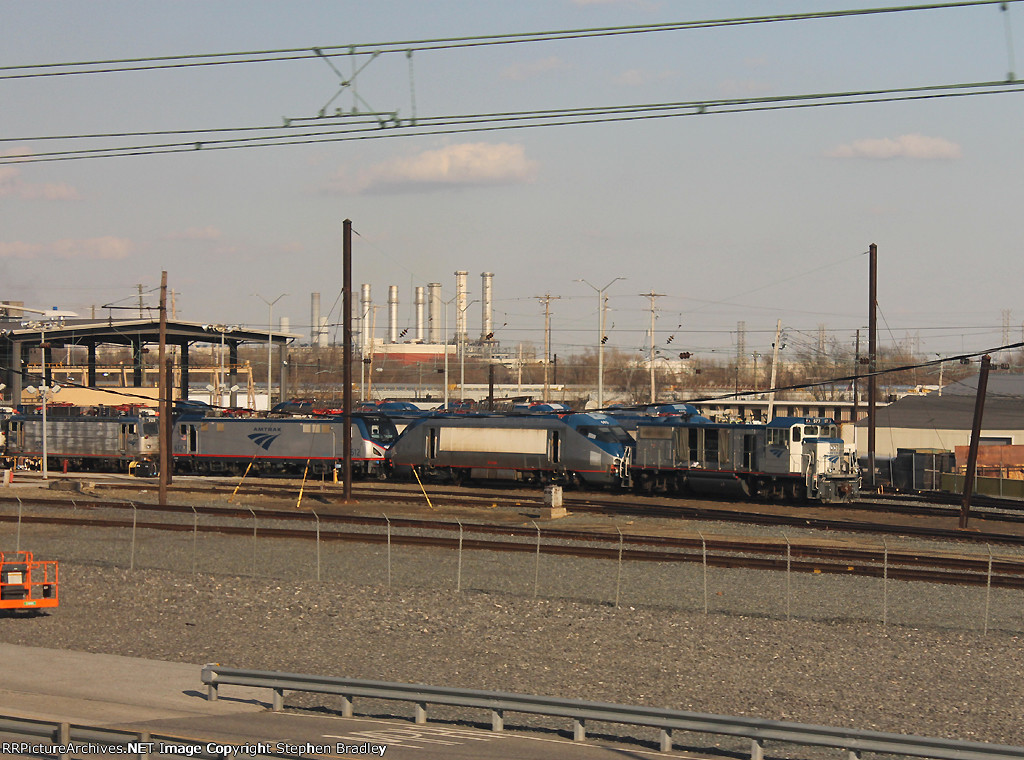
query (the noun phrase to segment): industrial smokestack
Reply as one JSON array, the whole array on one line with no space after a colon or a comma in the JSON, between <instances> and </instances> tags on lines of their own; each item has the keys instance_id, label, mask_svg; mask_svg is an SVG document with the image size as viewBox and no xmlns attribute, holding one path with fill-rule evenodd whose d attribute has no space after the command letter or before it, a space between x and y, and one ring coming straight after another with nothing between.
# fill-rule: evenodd
<instances>
[{"instance_id":1,"label":"industrial smokestack","mask_svg":"<svg viewBox=\"0 0 1024 760\"><path fill-rule=\"evenodd\" d=\"M427 284L429 296L428 300L429 340L431 344L439 344L443 341L442 334L443 328L441 324L442 317L441 312L441 284L436 282Z\"/></svg>"},{"instance_id":2,"label":"industrial smokestack","mask_svg":"<svg viewBox=\"0 0 1024 760\"><path fill-rule=\"evenodd\" d=\"M456 337L457 343L461 345L467 339L466 320L467 298L467 281L468 271L464 270L458 270L454 273L456 277Z\"/></svg>"},{"instance_id":3,"label":"industrial smokestack","mask_svg":"<svg viewBox=\"0 0 1024 760\"><path fill-rule=\"evenodd\" d=\"M328 339L329 335L328 324L328 317L325 316L320 318L320 322L317 345L323 349L329 345Z\"/></svg>"},{"instance_id":4,"label":"industrial smokestack","mask_svg":"<svg viewBox=\"0 0 1024 760\"><path fill-rule=\"evenodd\" d=\"M424 319L425 289L421 286L417 286L415 289L416 329L415 327L415 339L417 343L423 343L424 339Z\"/></svg>"},{"instance_id":5,"label":"industrial smokestack","mask_svg":"<svg viewBox=\"0 0 1024 760\"><path fill-rule=\"evenodd\" d=\"M481 297L482 305L482 322L481 341L489 340L493 332L492 305L492 293L493 273L489 272L485 272L481 274L482 282L482 293Z\"/></svg>"},{"instance_id":6,"label":"industrial smokestack","mask_svg":"<svg viewBox=\"0 0 1024 760\"><path fill-rule=\"evenodd\" d=\"M371 294L371 286L368 284L362 284L361 289L361 311L360 315L361 327L360 347L364 356L372 350L371 339L372 339L371 330L372 305Z\"/></svg>"},{"instance_id":7,"label":"industrial smokestack","mask_svg":"<svg viewBox=\"0 0 1024 760\"><path fill-rule=\"evenodd\" d=\"M398 343L398 287L393 285L389 287L388 305L389 307L389 342L393 344Z\"/></svg>"},{"instance_id":8,"label":"industrial smokestack","mask_svg":"<svg viewBox=\"0 0 1024 760\"><path fill-rule=\"evenodd\" d=\"M313 292L311 296L310 341L310 346L317 346L320 344L319 333L321 321L320 316L320 292Z\"/></svg>"},{"instance_id":9,"label":"industrial smokestack","mask_svg":"<svg viewBox=\"0 0 1024 760\"><path fill-rule=\"evenodd\" d=\"M279 332L284 333L290 333L290 317L281 317L280 319Z\"/></svg>"}]
</instances>

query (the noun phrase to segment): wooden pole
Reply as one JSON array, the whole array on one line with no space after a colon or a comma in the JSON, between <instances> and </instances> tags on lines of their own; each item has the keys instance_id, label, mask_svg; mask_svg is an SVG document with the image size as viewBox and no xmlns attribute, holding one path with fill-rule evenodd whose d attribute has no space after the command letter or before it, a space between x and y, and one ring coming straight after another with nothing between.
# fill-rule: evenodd
<instances>
[{"instance_id":1,"label":"wooden pole","mask_svg":"<svg viewBox=\"0 0 1024 760\"><path fill-rule=\"evenodd\" d=\"M982 357L976 399L972 429L972 433L965 475L963 497L958 527L963 530L968 527L970 508L977 463L978 450L987 388L987 382L992 358L987 354Z\"/></svg>"}]
</instances>

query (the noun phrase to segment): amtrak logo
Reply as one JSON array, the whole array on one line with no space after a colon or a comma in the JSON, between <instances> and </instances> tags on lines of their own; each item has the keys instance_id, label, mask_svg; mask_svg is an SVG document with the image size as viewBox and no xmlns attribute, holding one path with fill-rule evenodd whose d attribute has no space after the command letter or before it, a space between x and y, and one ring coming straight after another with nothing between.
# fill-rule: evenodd
<instances>
[{"instance_id":1,"label":"amtrak logo","mask_svg":"<svg viewBox=\"0 0 1024 760\"><path fill-rule=\"evenodd\" d=\"M273 443L280 434L255 433L248 435L248 438L265 450L268 450Z\"/></svg>"}]
</instances>

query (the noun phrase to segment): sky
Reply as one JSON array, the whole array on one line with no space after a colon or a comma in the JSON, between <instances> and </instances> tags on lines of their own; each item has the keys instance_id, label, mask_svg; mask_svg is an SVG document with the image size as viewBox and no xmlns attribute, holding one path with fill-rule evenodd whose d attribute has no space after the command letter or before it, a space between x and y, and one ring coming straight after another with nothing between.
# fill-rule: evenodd
<instances>
[{"instance_id":1,"label":"sky","mask_svg":"<svg viewBox=\"0 0 1024 760\"><path fill-rule=\"evenodd\" d=\"M653 291L656 342L664 356L735 357L740 322L745 353L769 353L780 320L789 352L814 351L822 330L829 344L851 348L857 329L868 325L868 246L878 244L880 341L934 356L979 351L1023 338L1020 208L1024 197L1024 93L1013 88L953 97L793 107L801 96L1006 81L1023 58L1024 2L988 5L426 50L419 41L893 7L855 0L594 0L156 1L0 0L0 299L100 316L133 317L141 284L146 306L157 306L161 271L166 269L178 319L264 328L282 317L308 337L311 292L320 292L323 314L340 323L342 222L354 222L353 283L370 283L375 305L385 305L389 285L399 286L401 328L414 325L413 288L440 281L445 300L454 296L454 271L467 269L471 302L480 298L480 272L494 272L494 336L506 346L543 342L544 294L551 297L552 353L571 354L595 347L600 290L606 294L608 347L648 351ZM576 109L754 98L789 107L725 112L721 107L685 108L674 116L475 131L425 127L432 118L531 111ZM50 76L37 65L294 49L296 60ZM216 150L214 129L272 128L304 134L368 120L364 112L395 114L352 138ZM175 152L38 161L51 152L187 143ZM480 305L466 309L470 338L480 335ZM380 311L376 331L384 338L387 311Z\"/></svg>"}]
</instances>

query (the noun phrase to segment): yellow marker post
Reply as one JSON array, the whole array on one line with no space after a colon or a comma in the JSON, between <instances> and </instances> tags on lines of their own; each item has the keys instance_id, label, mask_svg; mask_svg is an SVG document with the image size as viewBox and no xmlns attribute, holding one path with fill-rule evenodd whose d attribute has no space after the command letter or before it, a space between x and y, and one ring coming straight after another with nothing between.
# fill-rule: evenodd
<instances>
[{"instance_id":1,"label":"yellow marker post","mask_svg":"<svg viewBox=\"0 0 1024 760\"><path fill-rule=\"evenodd\" d=\"M300 488L296 509L301 508L301 503L303 496L306 479L308 473L309 465L309 461L307 458L307 462L304 471L302 482Z\"/></svg>"},{"instance_id":2,"label":"yellow marker post","mask_svg":"<svg viewBox=\"0 0 1024 760\"><path fill-rule=\"evenodd\" d=\"M414 474L428 505L429 508L434 509L426 492L421 480L415 467L412 467L413 474Z\"/></svg>"}]
</instances>

